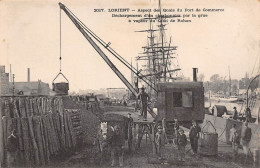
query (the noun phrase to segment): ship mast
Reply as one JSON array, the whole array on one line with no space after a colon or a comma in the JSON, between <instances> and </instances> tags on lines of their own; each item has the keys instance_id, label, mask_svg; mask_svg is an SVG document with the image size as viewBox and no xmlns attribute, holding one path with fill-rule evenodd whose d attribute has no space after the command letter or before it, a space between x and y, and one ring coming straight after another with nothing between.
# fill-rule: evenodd
<instances>
[{"instance_id":1,"label":"ship mast","mask_svg":"<svg viewBox=\"0 0 260 168\"><path fill-rule=\"evenodd\" d=\"M161 0L159 0L158 8L158 13L154 16L149 13L148 17L143 19L148 19L150 23L149 22L149 27L147 30L135 31L138 32L144 32L148 33L147 37L148 41L146 46L142 47L145 50L136 57L136 61L145 61L145 65L142 66L145 73L141 77L145 77L151 82L153 87L156 88L156 83L161 82L169 82L170 79L174 80L182 78L178 76L178 72L182 69L179 68L178 61L176 57L172 51L177 49L177 46L172 46L172 38L170 38L170 42L167 42L165 31L165 25L163 20L169 17L162 15L162 9ZM154 29L152 25L154 23L154 19L158 21L157 25L159 29ZM158 31L158 38L156 38L155 31ZM176 74L176 77L173 77L172 74ZM150 91L149 86L146 90ZM176 63L173 62L176 60Z\"/></svg>"},{"instance_id":2,"label":"ship mast","mask_svg":"<svg viewBox=\"0 0 260 168\"><path fill-rule=\"evenodd\" d=\"M160 10L159 18L160 26L159 24L160 35L162 46L161 45L162 49L161 47L162 51L163 69L163 79L165 83L166 81L166 69L167 65L165 63L165 59L164 44L164 26L166 25L163 25L162 17L161 6L161 0L159 0L159 12Z\"/></svg>"},{"instance_id":3,"label":"ship mast","mask_svg":"<svg viewBox=\"0 0 260 168\"><path fill-rule=\"evenodd\" d=\"M229 98L231 95L231 90L232 92L231 88L232 84L231 86L231 80L230 71L230 67L228 65L229 75Z\"/></svg>"}]
</instances>

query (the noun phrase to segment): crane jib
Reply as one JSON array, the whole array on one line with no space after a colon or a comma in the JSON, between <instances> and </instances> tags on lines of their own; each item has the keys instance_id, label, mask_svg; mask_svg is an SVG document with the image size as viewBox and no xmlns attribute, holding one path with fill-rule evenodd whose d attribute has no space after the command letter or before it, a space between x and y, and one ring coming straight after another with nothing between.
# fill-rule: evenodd
<instances>
[{"instance_id":1,"label":"crane jib","mask_svg":"<svg viewBox=\"0 0 260 168\"><path fill-rule=\"evenodd\" d=\"M116 67L108 58L104 53L91 38L78 22L70 13L62 3L59 3L60 8L64 11L71 20L83 35L89 42L92 46L104 60L110 67L121 80L136 97L138 93L128 81L124 76Z\"/></svg>"},{"instance_id":2,"label":"crane jib","mask_svg":"<svg viewBox=\"0 0 260 168\"><path fill-rule=\"evenodd\" d=\"M133 67L123 58L109 46L112 43L106 43L101 39L93 32L88 28L87 28L85 24L80 21L66 6L60 3L60 9L64 9L64 11L67 10L77 21L80 26L80 27L77 28L83 29L99 43L107 50L116 58L122 63L130 70L134 73L144 82L152 89L156 92L157 92L157 89L153 87L153 84L149 82L149 78L147 82L147 80L145 76L143 79L143 77L141 78L142 74L140 73Z\"/></svg>"},{"instance_id":3,"label":"crane jib","mask_svg":"<svg viewBox=\"0 0 260 168\"><path fill-rule=\"evenodd\" d=\"M67 9L65 5L59 2L60 9L62 9L67 15L78 29L88 41L92 46L98 53L108 65L120 79L127 87L136 97L138 96L138 92L130 83L124 76L116 67L104 53L99 47L92 39L85 30L82 26L82 22L81 24L75 17L77 17L71 12ZM150 107L148 107L148 111L155 119L156 115Z\"/></svg>"}]
</instances>

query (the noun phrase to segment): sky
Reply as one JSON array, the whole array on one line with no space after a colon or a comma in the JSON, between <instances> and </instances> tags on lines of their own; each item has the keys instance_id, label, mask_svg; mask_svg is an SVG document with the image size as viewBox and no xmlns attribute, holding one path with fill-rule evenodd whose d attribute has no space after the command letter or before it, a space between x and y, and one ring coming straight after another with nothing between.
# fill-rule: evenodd
<instances>
[{"instance_id":1,"label":"sky","mask_svg":"<svg viewBox=\"0 0 260 168\"><path fill-rule=\"evenodd\" d=\"M174 45L178 46L177 57L184 76L192 79L192 68L198 68L198 72L205 75L205 80L209 80L213 74L219 74L224 77L228 77L228 67L230 67L230 74L232 79L239 79L245 76L246 71L251 75L255 75L259 67L260 44L259 40L260 34L260 10L259 1L255 0L196 0L192 1L188 0L162 0L162 8L173 9L194 9L198 8L217 9L224 9L224 12L198 12L193 14L207 14L209 17L201 18L191 18L192 22L186 23L178 22L166 24L166 35L168 39L171 37ZM12 64L12 73L15 74L15 81L27 81L27 68L31 69L31 81L36 81L39 79L50 84L59 71L59 52L60 43L59 15L60 9L57 0L40 0L36 1L22 0L0 0L0 65L5 65L8 73ZM135 57L143 51L141 47L147 44L147 34L134 32L147 29L149 25L146 23L138 23L128 22L128 18L117 18L110 16L113 14L107 9L118 8L129 8L132 10L157 8L158 4L158 0L86 0L70 1L66 0L61 2L67 6L79 19L104 41L111 43L111 47L125 59L135 65ZM61 38L62 72L68 79L70 83L70 91L75 91L87 89L91 89L125 87L124 85L91 46L62 10L61 17ZM126 78L130 80L130 71L110 55L108 56ZM94 12L94 9L105 9L105 12ZM136 12L131 12L134 14L141 14Z\"/></svg>"}]
</instances>

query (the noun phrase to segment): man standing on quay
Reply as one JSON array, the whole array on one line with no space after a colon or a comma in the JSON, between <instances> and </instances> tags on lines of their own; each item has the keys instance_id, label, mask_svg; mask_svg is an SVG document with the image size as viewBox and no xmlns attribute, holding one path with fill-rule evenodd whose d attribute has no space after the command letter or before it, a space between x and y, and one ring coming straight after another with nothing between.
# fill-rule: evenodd
<instances>
[{"instance_id":1,"label":"man standing on quay","mask_svg":"<svg viewBox=\"0 0 260 168\"><path fill-rule=\"evenodd\" d=\"M199 132L201 132L201 128L197 125L196 121L192 121L192 125L190 129L189 136L192 150L194 154L197 154L198 146Z\"/></svg>"},{"instance_id":2,"label":"man standing on quay","mask_svg":"<svg viewBox=\"0 0 260 168\"><path fill-rule=\"evenodd\" d=\"M122 167L123 165L123 148L124 142L123 137L121 133L121 129L118 124L114 127L114 131L112 132L112 136L108 139L111 149L111 157L112 163L111 165L112 167L115 166L116 159L119 158L119 166Z\"/></svg>"},{"instance_id":3,"label":"man standing on quay","mask_svg":"<svg viewBox=\"0 0 260 168\"><path fill-rule=\"evenodd\" d=\"M251 140L252 132L250 127L248 127L248 123L246 121L245 123L245 128L242 132L242 138L241 136L242 140L242 144L244 153L246 155L245 157L244 164L246 164L249 156L249 144Z\"/></svg>"},{"instance_id":4,"label":"man standing on quay","mask_svg":"<svg viewBox=\"0 0 260 168\"><path fill-rule=\"evenodd\" d=\"M147 108L149 99L149 95L144 91L146 89L143 87L142 86L141 91L138 95L138 97L141 101L141 114L143 117L145 122L147 119Z\"/></svg>"},{"instance_id":5,"label":"man standing on quay","mask_svg":"<svg viewBox=\"0 0 260 168\"><path fill-rule=\"evenodd\" d=\"M230 140L232 144L233 154L233 161L235 161L237 157L238 153L239 139L240 141L238 134L238 132L236 128L236 124L233 124L231 129L230 130Z\"/></svg>"}]
</instances>

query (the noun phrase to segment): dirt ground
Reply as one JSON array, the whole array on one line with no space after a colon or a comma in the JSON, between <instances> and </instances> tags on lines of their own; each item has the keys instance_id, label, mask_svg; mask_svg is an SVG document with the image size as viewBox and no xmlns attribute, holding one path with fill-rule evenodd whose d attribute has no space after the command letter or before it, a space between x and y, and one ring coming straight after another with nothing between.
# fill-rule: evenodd
<instances>
[{"instance_id":1,"label":"dirt ground","mask_svg":"<svg viewBox=\"0 0 260 168\"><path fill-rule=\"evenodd\" d=\"M233 162L232 159L232 150L231 145L226 144L219 142L218 151L218 156L210 156L192 155L190 148L190 143L186 147L186 152L185 161L183 162L177 160L177 150L173 144L166 144L166 153L167 159L161 162L156 155L152 154L152 148L150 142L144 138L143 139L141 144L141 148L135 151L133 151L131 155L128 151L125 151L124 156L124 167L128 168L137 167L144 167L142 168L151 167L157 168L180 167L184 168L189 167L216 168L230 168L253 167L253 161L251 157L247 164L244 164L244 156L240 148L239 153L237 160ZM67 155L62 158L56 159L48 166L51 167L110 167L111 162L110 159L110 152L107 148L103 156L103 164L101 161L101 156L96 147L90 146L85 146ZM116 167L118 167L118 161Z\"/></svg>"}]
</instances>

